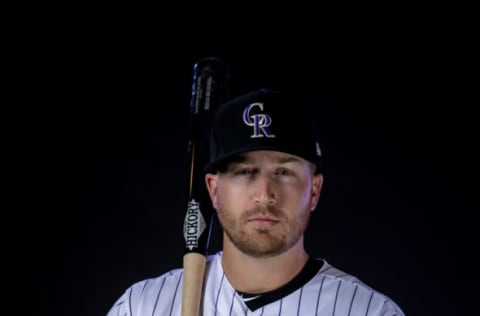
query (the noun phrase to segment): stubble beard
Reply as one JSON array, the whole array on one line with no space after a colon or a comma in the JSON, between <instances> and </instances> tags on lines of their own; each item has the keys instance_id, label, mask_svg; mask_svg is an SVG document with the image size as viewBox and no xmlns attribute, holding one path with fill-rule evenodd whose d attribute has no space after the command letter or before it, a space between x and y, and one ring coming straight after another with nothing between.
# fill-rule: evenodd
<instances>
[{"instance_id":1,"label":"stubble beard","mask_svg":"<svg viewBox=\"0 0 480 316\"><path fill-rule=\"evenodd\" d=\"M305 232L310 218L310 211L303 209L300 213L295 215L295 217L289 218L283 211L273 207L252 209L245 212L239 218L235 218L233 214L227 209L220 206L218 213L220 223L227 237L238 249L247 255L259 258L272 257L280 254L288 250L298 242ZM272 216L280 222L270 228L253 227L248 223L248 219L258 215L267 216Z\"/></svg>"}]
</instances>

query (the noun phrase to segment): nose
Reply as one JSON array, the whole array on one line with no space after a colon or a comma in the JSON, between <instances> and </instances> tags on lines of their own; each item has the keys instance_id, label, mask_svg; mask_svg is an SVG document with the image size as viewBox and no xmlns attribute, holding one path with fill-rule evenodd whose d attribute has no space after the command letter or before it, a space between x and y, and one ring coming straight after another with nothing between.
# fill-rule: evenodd
<instances>
[{"instance_id":1,"label":"nose","mask_svg":"<svg viewBox=\"0 0 480 316\"><path fill-rule=\"evenodd\" d=\"M274 183L272 179L266 175L260 175L252 185L253 193L253 198L256 206L265 205L275 205L277 197L275 191L275 187Z\"/></svg>"}]
</instances>

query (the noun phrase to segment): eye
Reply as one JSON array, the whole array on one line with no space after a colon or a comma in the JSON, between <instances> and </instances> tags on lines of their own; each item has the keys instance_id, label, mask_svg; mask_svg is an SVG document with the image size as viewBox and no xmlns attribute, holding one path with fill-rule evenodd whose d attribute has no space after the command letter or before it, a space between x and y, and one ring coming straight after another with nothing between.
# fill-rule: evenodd
<instances>
[{"instance_id":1,"label":"eye","mask_svg":"<svg viewBox=\"0 0 480 316\"><path fill-rule=\"evenodd\" d=\"M235 170L234 174L237 175L250 175L254 174L255 170L251 168L240 168L242 169Z\"/></svg>"},{"instance_id":2,"label":"eye","mask_svg":"<svg viewBox=\"0 0 480 316\"><path fill-rule=\"evenodd\" d=\"M277 169L275 172L275 175L289 176L294 175L293 171L288 169L282 168L281 169Z\"/></svg>"}]
</instances>

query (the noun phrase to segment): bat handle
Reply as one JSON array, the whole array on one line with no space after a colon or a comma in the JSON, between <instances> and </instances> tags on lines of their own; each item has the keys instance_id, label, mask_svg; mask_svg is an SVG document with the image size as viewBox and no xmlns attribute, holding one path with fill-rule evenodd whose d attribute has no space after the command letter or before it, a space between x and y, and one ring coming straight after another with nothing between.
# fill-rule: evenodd
<instances>
[{"instance_id":1,"label":"bat handle","mask_svg":"<svg viewBox=\"0 0 480 316\"><path fill-rule=\"evenodd\" d=\"M183 260L184 272L182 310L182 316L199 316L201 308L201 300L203 293L203 282L206 264L206 257L199 253L192 252L184 255Z\"/></svg>"}]
</instances>

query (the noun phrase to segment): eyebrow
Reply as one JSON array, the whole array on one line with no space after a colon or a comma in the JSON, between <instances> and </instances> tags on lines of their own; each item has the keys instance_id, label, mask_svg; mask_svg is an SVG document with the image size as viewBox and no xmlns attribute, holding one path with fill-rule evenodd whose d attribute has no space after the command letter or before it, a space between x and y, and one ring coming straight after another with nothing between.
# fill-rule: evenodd
<instances>
[{"instance_id":1,"label":"eyebrow","mask_svg":"<svg viewBox=\"0 0 480 316\"><path fill-rule=\"evenodd\" d=\"M292 162L301 163L301 160L298 158L291 156L287 156L289 157L281 157L277 159L277 162L282 164L284 163L288 163Z\"/></svg>"}]
</instances>

